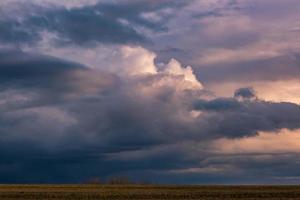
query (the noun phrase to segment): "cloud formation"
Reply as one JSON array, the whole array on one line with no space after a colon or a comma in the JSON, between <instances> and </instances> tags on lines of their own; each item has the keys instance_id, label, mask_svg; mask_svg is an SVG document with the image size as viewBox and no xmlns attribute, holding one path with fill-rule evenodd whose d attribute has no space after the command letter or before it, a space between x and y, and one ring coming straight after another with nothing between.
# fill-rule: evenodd
<instances>
[{"instance_id":1,"label":"cloud formation","mask_svg":"<svg viewBox=\"0 0 300 200\"><path fill-rule=\"evenodd\" d=\"M300 128L300 106L290 103L274 103L253 99L253 91L247 87L236 91L235 96L244 98L215 98L205 91L202 85L194 75L191 67L183 67L175 58L166 64L154 64L155 54L140 47L119 47L113 63L120 68L89 68L50 57L19 52L8 52L6 56L2 56L0 71L6 84L2 87L0 107L1 150L5 168L0 175L2 182L49 182L82 181L88 177L96 176L107 177L117 174L125 174L132 176L141 172L146 180L155 173L166 176L161 182L167 181L168 174L177 173L179 182L182 173L199 172L200 176L204 171L211 172L218 169L198 163L208 154L201 151L215 139L253 137L262 131L272 132L283 129L294 130ZM88 170L81 174L76 173L78 168ZM23 171L28 172L21 178L15 179ZM16 61L14 59L17 54L20 59ZM49 172L55 166L55 172ZM13 164L19 168L12 168ZM197 151L201 154L196 156Z\"/></svg>"},{"instance_id":2,"label":"cloud formation","mask_svg":"<svg viewBox=\"0 0 300 200\"><path fill-rule=\"evenodd\" d=\"M3 17L0 22L0 26L1 30L0 39L2 43L21 45L35 43L42 39L44 33L54 33L54 41L60 45L72 44L92 46L96 43L113 44L141 44L149 41L147 36L145 35L145 31L156 32L163 31L167 29L164 25L165 21L171 16L170 12L165 13L160 11L167 7L172 8L182 7L184 4L176 2L171 4L169 0L162 4L152 1L123 1L121 2L95 1L91 4L88 4L84 1L78 1L79 7L74 1L74 6L68 7L68 3L64 1L59 3L66 6L59 6L56 1L51 3L47 1L39 2L16 2L12 1L2 3L3 7L11 11L19 12L15 17L3 9L1 13ZM155 17L160 19L154 20L151 18ZM153 13L160 13L161 16L157 15ZM21 9L26 10L21 13ZM155 16L151 17L151 12Z\"/></svg>"},{"instance_id":3,"label":"cloud formation","mask_svg":"<svg viewBox=\"0 0 300 200\"><path fill-rule=\"evenodd\" d=\"M300 107L297 101L299 70L298 43L294 40L298 27L287 19L293 19L287 10L296 13L288 4L277 1L256 2L253 9L250 1L206 1L198 0L186 2L165 0L161 1L144 0L98 1L17 1L0 1L0 157L0 182L7 183L21 182L28 183L80 182L93 177L107 178L111 176L127 175L134 179L164 183L281 183L299 183L297 137L300 127ZM281 19L267 24L279 7L285 8L280 11ZM296 9L299 1L289 0ZM258 173L261 180L253 178ZM283 35L282 27L288 31ZM287 100L283 103L279 95Z\"/></svg>"}]
</instances>

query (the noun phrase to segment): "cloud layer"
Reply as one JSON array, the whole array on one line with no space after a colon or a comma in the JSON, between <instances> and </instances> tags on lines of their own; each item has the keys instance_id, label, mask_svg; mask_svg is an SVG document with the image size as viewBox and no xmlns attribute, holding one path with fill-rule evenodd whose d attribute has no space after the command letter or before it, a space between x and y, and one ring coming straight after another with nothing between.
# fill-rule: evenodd
<instances>
[{"instance_id":1,"label":"cloud layer","mask_svg":"<svg viewBox=\"0 0 300 200\"><path fill-rule=\"evenodd\" d=\"M298 33L296 20L298 16L295 7L299 2L291 0L287 4L276 0L271 2L197 0L184 3L180 1L137 1L133 0L111 1L51 1L1 1L0 6L0 150L0 183L28 183L81 182L93 177L109 178L113 176L126 175L138 181L172 183L299 183L297 139L300 127L300 108L297 82L299 78L298 67L299 63L298 44L294 36ZM282 17L273 23L272 19L276 13ZM279 26L287 30L284 34ZM253 175L259 175L260 179L256 179Z\"/></svg>"}]
</instances>

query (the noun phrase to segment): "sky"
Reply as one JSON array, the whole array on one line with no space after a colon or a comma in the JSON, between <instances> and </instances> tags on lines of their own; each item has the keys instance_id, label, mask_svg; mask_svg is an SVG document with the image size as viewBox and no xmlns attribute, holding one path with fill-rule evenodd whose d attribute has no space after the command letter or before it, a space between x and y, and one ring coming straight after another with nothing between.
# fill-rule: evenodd
<instances>
[{"instance_id":1,"label":"sky","mask_svg":"<svg viewBox=\"0 0 300 200\"><path fill-rule=\"evenodd\" d=\"M96 177L106 180L112 177L127 177L136 182L175 184L300 184L300 27L300 0L75 0L0 0L0 183L81 183Z\"/></svg>"}]
</instances>

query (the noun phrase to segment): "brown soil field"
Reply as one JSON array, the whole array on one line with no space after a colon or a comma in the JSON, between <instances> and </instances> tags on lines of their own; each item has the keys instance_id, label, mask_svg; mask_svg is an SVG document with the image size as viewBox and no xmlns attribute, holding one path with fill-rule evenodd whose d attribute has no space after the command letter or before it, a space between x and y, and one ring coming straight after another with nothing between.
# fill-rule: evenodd
<instances>
[{"instance_id":1,"label":"brown soil field","mask_svg":"<svg viewBox=\"0 0 300 200\"><path fill-rule=\"evenodd\" d=\"M110 200L141 200L145 199L150 200L167 200L180 200L196 199L203 200L232 200L236 199L251 200L258 200L262 199L271 200L300 200L300 186L162 186L140 185L0 185L0 199L3 200L103 200L101 199Z\"/></svg>"}]
</instances>

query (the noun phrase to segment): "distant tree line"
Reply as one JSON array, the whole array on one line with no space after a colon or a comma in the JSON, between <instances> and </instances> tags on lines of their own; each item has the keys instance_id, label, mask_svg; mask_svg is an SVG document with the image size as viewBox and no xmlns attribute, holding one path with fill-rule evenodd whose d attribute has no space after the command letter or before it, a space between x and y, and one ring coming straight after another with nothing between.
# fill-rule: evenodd
<instances>
[{"instance_id":1,"label":"distant tree line","mask_svg":"<svg viewBox=\"0 0 300 200\"><path fill-rule=\"evenodd\" d=\"M150 184L150 183L143 181L134 181L129 178L130 177L124 176L113 176L115 177L111 177L106 180L103 180L99 177L94 177L90 178L83 182L86 184L101 184L118 185L129 185L136 184L143 185Z\"/></svg>"}]
</instances>

